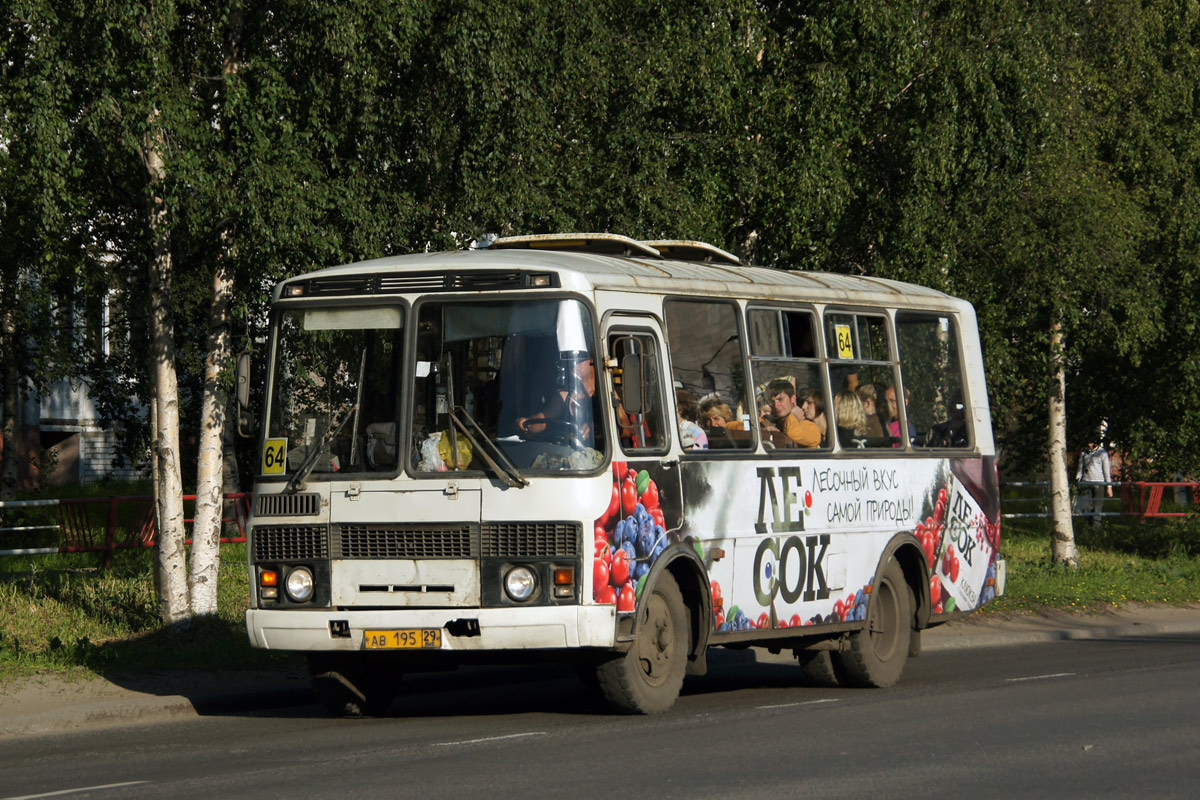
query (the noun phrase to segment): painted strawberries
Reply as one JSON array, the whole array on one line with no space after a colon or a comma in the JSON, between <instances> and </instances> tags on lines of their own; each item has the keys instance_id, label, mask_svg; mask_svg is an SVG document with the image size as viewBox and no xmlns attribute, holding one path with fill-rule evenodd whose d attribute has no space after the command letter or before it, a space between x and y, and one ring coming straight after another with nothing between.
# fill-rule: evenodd
<instances>
[{"instance_id":1,"label":"painted strawberries","mask_svg":"<svg viewBox=\"0 0 1200 800\"><path fill-rule=\"evenodd\" d=\"M619 612L633 611L650 566L669 544L664 525L665 521L659 502L659 489L646 470L638 471L628 468L626 462L613 461L613 487L609 505L594 525L595 546L593 581L593 597L597 603L616 604Z\"/></svg>"}]
</instances>

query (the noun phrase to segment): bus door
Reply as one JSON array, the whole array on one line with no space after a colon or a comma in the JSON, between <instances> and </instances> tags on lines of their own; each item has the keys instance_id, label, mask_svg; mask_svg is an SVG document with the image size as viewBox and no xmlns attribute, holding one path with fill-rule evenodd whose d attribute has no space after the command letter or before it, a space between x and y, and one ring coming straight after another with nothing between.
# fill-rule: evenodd
<instances>
[{"instance_id":1,"label":"bus door","mask_svg":"<svg viewBox=\"0 0 1200 800\"><path fill-rule=\"evenodd\" d=\"M597 546L607 543L611 553L624 548L629 565L627 579L624 565L610 571L610 584L617 594L618 610L633 610L620 600L622 590L639 596L646 574L665 549L680 540L681 508L679 464L675 451L679 438L663 354L661 329L653 317L613 315L605 323L606 380L605 385L614 433L613 460L613 501L607 514L597 521ZM596 585L596 598L604 603L605 586Z\"/></svg>"}]
</instances>

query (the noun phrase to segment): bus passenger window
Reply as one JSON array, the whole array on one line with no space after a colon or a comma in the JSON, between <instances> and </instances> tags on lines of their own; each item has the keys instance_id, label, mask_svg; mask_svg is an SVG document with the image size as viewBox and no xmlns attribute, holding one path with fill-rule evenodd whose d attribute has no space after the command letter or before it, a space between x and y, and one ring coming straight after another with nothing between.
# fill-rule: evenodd
<instances>
[{"instance_id":1,"label":"bus passenger window","mask_svg":"<svg viewBox=\"0 0 1200 800\"><path fill-rule=\"evenodd\" d=\"M671 370L675 388L685 390L700 404L699 422L707 438L709 449L752 449L755 445L751 421L757 418L757 411L748 394L736 305L726 301L678 300L666 301L664 313L670 348ZM772 338L782 347L782 333L774 329L770 331L750 331L751 340L760 335Z\"/></svg>"},{"instance_id":2,"label":"bus passenger window","mask_svg":"<svg viewBox=\"0 0 1200 800\"><path fill-rule=\"evenodd\" d=\"M756 396L757 420L767 450L828 447L829 435L825 383L816 348L815 316L808 310L773 308L751 308L747 313L748 327L751 332L751 360Z\"/></svg>"},{"instance_id":3,"label":"bus passenger window","mask_svg":"<svg viewBox=\"0 0 1200 800\"><path fill-rule=\"evenodd\" d=\"M902 443L901 427L896 414L888 402L889 391L896 383L895 365L888 339L887 322L884 316L841 311L826 314L826 338L836 434L841 449L856 449L880 447L899 447Z\"/></svg>"},{"instance_id":4,"label":"bus passenger window","mask_svg":"<svg viewBox=\"0 0 1200 800\"><path fill-rule=\"evenodd\" d=\"M972 446L955 325L949 316L902 312L896 315L896 333L908 416L916 430L914 445L919 447L966 448Z\"/></svg>"}]
</instances>

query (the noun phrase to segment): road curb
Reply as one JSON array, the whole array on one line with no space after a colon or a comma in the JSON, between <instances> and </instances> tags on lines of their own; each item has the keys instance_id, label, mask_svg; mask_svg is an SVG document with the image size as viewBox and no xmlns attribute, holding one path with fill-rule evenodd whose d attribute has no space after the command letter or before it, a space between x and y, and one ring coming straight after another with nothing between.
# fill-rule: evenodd
<instances>
[{"instance_id":1,"label":"road curb","mask_svg":"<svg viewBox=\"0 0 1200 800\"><path fill-rule=\"evenodd\" d=\"M215 676L178 673L141 677L129 682L98 677L74 679L40 676L13 681L0 688L0 739L164 722L172 720L300 707L315 703L306 678L293 671L232 673Z\"/></svg>"},{"instance_id":2,"label":"road curb","mask_svg":"<svg viewBox=\"0 0 1200 800\"><path fill-rule=\"evenodd\" d=\"M924 635L924 649L930 651L1003 646L1042 642L1200 633L1200 605L1170 606L1155 606L1136 604L1104 611L1083 613L1051 609L1021 614L995 615L979 614L928 630Z\"/></svg>"}]
</instances>

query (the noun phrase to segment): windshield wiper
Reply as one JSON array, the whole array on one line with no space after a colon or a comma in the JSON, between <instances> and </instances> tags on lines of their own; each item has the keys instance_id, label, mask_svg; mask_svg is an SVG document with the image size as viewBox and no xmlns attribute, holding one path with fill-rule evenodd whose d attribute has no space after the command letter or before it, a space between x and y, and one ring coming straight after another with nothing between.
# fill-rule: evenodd
<instances>
[{"instance_id":1,"label":"windshield wiper","mask_svg":"<svg viewBox=\"0 0 1200 800\"><path fill-rule=\"evenodd\" d=\"M358 409L357 403L349 403L336 413L342 417L336 423L329 426L318 445L312 448L300 466L285 486L283 493L289 494L298 492L304 485L304 480L315 468L321 457L328 453L330 445L333 440Z\"/></svg>"},{"instance_id":2,"label":"windshield wiper","mask_svg":"<svg viewBox=\"0 0 1200 800\"><path fill-rule=\"evenodd\" d=\"M492 469L497 476L507 485L515 488L527 486L529 482L515 465L487 435L467 410L461 406L453 406L448 414L454 424L468 440L475 450Z\"/></svg>"}]
</instances>

